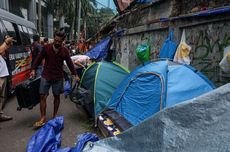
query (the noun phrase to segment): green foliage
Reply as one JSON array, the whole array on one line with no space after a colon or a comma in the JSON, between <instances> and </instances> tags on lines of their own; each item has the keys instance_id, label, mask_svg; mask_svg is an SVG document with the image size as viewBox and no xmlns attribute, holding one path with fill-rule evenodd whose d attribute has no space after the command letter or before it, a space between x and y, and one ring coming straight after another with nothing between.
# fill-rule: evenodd
<instances>
[{"instance_id":1,"label":"green foliage","mask_svg":"<svg viewBox=\"0 0 230 152\"><path fill-rule=\"evenodd\" d=\"M53 14L54 15L56 5L56 1L54 0L48 0L44 1L45 4L47 9L46 10L48 14Z\"/></svg>"},{"instance_id":2,"label":"green foliage","mask_svg":"<svg viewBox=\"0 0 230 152\"><path fill-rule=\"evenodd\" d=\"M99 29L102 24L106 22L110 19L115 15L112 10L113 9L107 8L102 8L98 10L97 7L97 1L95 0L81 0L81 13L82 23L81 21L82 26L81 31L83 30L83 23L86 22L87 27L86 32L87 30L87 36L90 37L94 35ZM47 8L47 13L49 13L53 15L53 16L60 15L58 16L64 15L65 17L65 21L68 25L73 26L75 27L76 23L77 12L76 11L76 4L77 0L48 0L44 1ZM74 29L71 26L70 29Z\"/></svg>"},{"instance_id":3,"label":"green foliage","mask_svg":"<svg viewBox=\"0 0 230 152\"><path fill-rule=\"evenodd\" d=\"M100 20L101 24L103 24L107 22L115 15L112 9L108 8L101 8L98 13L98 16L100 16Z\"/></svg>"},{"instance_id":4,"label":"green foliage","mask_svg":"<svg viewBox=\"0 0 230 152\"><path fill-rule=\"evenodd\" d=\"M82 8L82 17L89 15L87 14L92 14L96 13L96 7L97 5L96 0L81 0Z\"/></svg>"}]
</instances>

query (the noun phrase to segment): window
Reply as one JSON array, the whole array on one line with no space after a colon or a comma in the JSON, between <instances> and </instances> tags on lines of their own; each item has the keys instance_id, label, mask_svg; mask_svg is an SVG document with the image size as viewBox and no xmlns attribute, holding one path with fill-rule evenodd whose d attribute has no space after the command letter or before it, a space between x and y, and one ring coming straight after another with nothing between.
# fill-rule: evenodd
<instances>
[{"instance_id":1,"label":"window","mask_svg":"<svg viewBox=\"0 0 230 152\"><path fill-rule=\"evenodd\" d=\"M22 40L22 44L25 45L30 45L31 44L30 37L28 33L28 31L26 27L24 26L18 25L18 26Z\"/></svg>"},{"instance_id":2,"label":"window","mask_svg":"<svg viewBox=\"0 0 230 152\"><path fill-rule=\"evenodd\" d=\"M33 35L37 34L36 31L31 29L32 28L27 28L28 30L31 42L33 42Z\"/></svg>"},{"instance_id":3,"label":"window","mask_svg":"<svg viewBox=\"0 0 230 152\"><path fill-rule=\"evenodd\" d=\"M0 22L0 43L2 43L5 35L6 35L4 28L4 27L1 21Z\"/></svg>"},{"instance_id":4,"label":"window","mask_svg":"<svg viewBox=\"0 0 230 152\"><path fill-rule=\"evenodd\" d=\"M16 24L14 24L5 20L3 20L3 22L7 31L7 33L8 35L13 37L16 41L15 43L14 41L14 45L20 45L21 44L21 40L19 36L18 30L15 29L17 28Z\"/></svg>"}]
</instances>

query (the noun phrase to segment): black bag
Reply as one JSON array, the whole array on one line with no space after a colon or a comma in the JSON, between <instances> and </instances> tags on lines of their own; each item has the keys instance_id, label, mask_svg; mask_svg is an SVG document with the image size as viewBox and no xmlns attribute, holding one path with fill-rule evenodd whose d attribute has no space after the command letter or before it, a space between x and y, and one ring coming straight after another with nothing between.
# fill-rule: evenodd
<instances>
[{"instance_id":1,"label":"black bag","mask_svg":"<svg viewBox=\"0 0 230 152\"><path fill-rule=\"evenodd\" d=\"M91 91L90 90L86 90L86 89L82 87L78 87L78 86L77 82L72 89L71 94L70 92L70 97L71 101L77 104L77 105L81 105L85 109L89 116L93 117L94 115L94 110L93 95Z\"/></svg>"},{"instance_id":2,"label":"black bag","mask_svg":"<svg viewBox=\"0 0 230 152\"><path fill-rule=\"evenodd\" d=\"M86 90L86 89L82 87L78 87L78 83L76 82L72 89L70 93L70 97L71 101L75 103L83 106L88 104L92 102L93 102L93 98L92 94L90 90Z\"/></svg>"},{"instance_id":3,"label":"black bag","mask_svg":"<svg viewBox=\"0 0 230 152\"><path fill-rule=\"evenodd\" d=\"M70 100L75 103L78 104L79 104L77 100L76 93L77 95L77 91L78 83L77 81L72 88L70 93L69 94Z\"/></svg>"},{"instance_id":4,"label":"black bag","mask_svg":"<svg viewBox=\"0 0 230 152\"><path fill-rule=\"evenodd\" d=\"M40 101L39 86L40 88L40 77L38 77L36 78L27 80L17 86L16 85L15 91L19 107L18 106L17 110L21 110L22 108L26 108L31 109L39 103Z\"/></svg>"}]
</instances>

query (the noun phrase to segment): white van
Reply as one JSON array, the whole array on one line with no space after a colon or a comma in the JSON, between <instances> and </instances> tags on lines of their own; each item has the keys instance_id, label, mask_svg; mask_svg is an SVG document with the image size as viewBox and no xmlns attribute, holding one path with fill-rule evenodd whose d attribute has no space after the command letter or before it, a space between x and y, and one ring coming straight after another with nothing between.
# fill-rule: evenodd
<instances>
[{"instance_id":1,"label":"white van","mask_svg":"<svg viewBox=\"0 0 230 152\"><path fill-rule=\"evenodd\" d=\"M4 36L7 35L11 36L16 40L13 44L13 45L8 51L7 55L6 55L8 67L10 74L10 75L7 87L9 92L12 92L16 86L17 85L26 80L30 77L30 73L32 57L31 51L32 37L33 35L37 33L35 25L31 22L25 19L15 15L2 9L0 9L0 43L4 42L3 41Z\"/></svg>"}]
</instances>

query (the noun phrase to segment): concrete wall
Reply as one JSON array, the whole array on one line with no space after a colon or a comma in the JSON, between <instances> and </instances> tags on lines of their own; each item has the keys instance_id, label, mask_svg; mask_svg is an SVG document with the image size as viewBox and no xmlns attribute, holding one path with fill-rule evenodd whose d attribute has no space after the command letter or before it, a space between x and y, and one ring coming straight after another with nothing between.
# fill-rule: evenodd
<instances>
[{"instance_id":1,"label":"concrete wall","mask_svg":"<svg viewBox=\"0 0 230 152\"><path fill-rule=\"evenodd\" d=\"M225 47L230 45L230 20L226 21L213 22L208 24L206 24L187 28L187 41L192 47L192 52L193 60L192 65L209 77L209 78L217 84L222 84L226 83L225 78L226 75L224 76L219 67L219 63L223 56L223 52Z\"/></svg>"},{"instance_id":2,"label":"concrete wall","mask_svg":"<svg viewBox=\"0 0 230 152\"><path fill-rule=\"evenodd\" d=\"M216 15L204 17L193 17L168 21L164 22L160 22L156 21L156 18L163 17L168 17L172 15L170 10L172 10L173 6L173 2L171 3L168 1L164 1L158 6L152 6L124 16L116 27L126 29L125 35L123 37L114 39L114 44L116 51L116 60L126 67L131 70L140 64L136 56L135 51L136 47L140 44L144 42L148 39L150 43L151 47L151 59L156 59L159 52L165 39L167 38L169 29L170 28L174 30L175 41L180 42L181 35L183 29L185 29L186 35L186 41L192 48L190 56L192 60L191 64L196 68L202 72L216 84L219 85L225 84L228 80L228 74L223 74L220 69L218 65L223 56L223 51L226 46L230 45L230 13Z\"/></svg>"}]
</instances>

